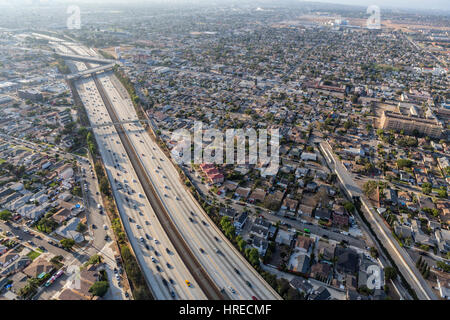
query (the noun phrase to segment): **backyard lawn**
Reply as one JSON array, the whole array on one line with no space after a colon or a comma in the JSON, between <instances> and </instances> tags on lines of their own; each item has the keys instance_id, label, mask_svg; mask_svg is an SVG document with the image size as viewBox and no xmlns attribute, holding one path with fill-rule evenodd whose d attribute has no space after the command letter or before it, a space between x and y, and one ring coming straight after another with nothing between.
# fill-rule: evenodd
<instances>
[{"instance_id":1,"label":"backyard lawn","mask_svg":"<svg viewBox=\"0 0 450 320\"><path fill-rule=\"evenodd\" d=\"M31 259L34 260L39 256L40 256L40 253L35 251L32 251L26 255Z\"/></svg>"}]
</instances>

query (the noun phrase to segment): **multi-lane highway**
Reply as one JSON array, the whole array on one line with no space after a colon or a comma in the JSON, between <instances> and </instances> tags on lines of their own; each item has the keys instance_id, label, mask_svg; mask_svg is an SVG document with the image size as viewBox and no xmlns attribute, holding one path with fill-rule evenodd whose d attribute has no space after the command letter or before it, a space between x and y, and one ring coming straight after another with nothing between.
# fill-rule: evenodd
<instances>
[{"instance_id":1,"label":"multi-lane highway","mask_svg":"<svg viewBox=\"0 0 450 320\"><path fill-rule=\"evenodd\" d=\"M99 76L119 120L123 122L123 127L136 153L139 157L154 188L171 218L196 257L221 290L225 289L229 297L233 299L250 299L254 297L261 299L272 299L279 297L259 275L236 250L216 227L194 198L185 188L174 165L161 150L158 145L147 133L144 127L139 123L125 123L138 119L135 110L127 93L115 77L108 74L104 74Z\"/></svg>"},{"instance_id":2,"label":"multi-lane highway","mask_svg":"<svg viewBox=\"0 0 450 320\"><path fill-rule=\"evenodd\" d=\"M148 192L140 182L142 178L136 175L137 168L133 167L123 144L124 138L119 139L117 128L124 131L126 144L131 146L139 161L138 166L144 168L147 177L160 203L188 247L188 251L193 256L217 287L224 290L230 299L281 299L278 295L240 254L218 229L184 186L174 165L145 130L140 123L125 123L138 119L128 94L112 73L98 75L97 87L92 77L80 80L76 86L89 117L119 209L123 223L140 263L157 299L170 299L170 291L175 291L179 299L205 299L205 295L196 284L193 277L181 260L160 223L154 211L155 202L150 203L146 196ZM74 52L81 55L94 55L84 47L66 44L55 44L62 53ZM176 285L167 290L161 276L174 279ZM119 127L103 125L112 122L111 111L123 124ZM75 62L76 72L87 69L83 63ZM99 85L106 96L102 98L98 90ZM191 281L192 286L188 288L185 284L185 280ZM153 254L154 250L158 250L158 258ZM106 103L113 109L107 110ZM156 244L154 238L160 240ZM179 287L184 285L183 291Z\"/></svg>"},{"instance_id":3,"label":"multi-lane highway","mask_svg":"<svg viewBox=\"0 0 450 320\"><path fill-rule=\"evenodd\" d=\"M144 191L121 143L114 127L101 127L93 130L96 137L99 148L113 191L123 223L138 259L151 284L152 290L158 299L171 299L170 292L175 292L182 299L201 299L205 296L198 287L193 284L193 288L186 289L185 280L193 278L189 273L175 251L155 216L152 207L148 201L142 197ZM96 124L106 121L109 117L94 83L91 79L80 81L77 85L77 89L84 104L91 123ZM171 283L166 286L167 282Z\"/></svg>"},{"instance_id":4,"label":"multi-lane highway","mask_svg":"<svg viewBox=\"0 0 450 320\"><path fill-rule=\"evenodd\" d=\"M120 140L116 128L108 126L93 128L93 130L105 167L119 211L120 216L131 244L147 280L156 299L206 299L205 295L195 282L193 277L187 269L169 240L164 230L157 219L150 203L143 196L144 190ZM94 125L106 122L112 122L105 107L92 77L78 81L76 87L87 113L90 123ZM85 64L77 62L75 65L78 71L86 69ZM71 50L59 44L57 48L66 53ZM82 48L77 47L81 54L89 53ZM187 287L186 280L190 280L191 286Z\"/></svg>"}]
</instances>

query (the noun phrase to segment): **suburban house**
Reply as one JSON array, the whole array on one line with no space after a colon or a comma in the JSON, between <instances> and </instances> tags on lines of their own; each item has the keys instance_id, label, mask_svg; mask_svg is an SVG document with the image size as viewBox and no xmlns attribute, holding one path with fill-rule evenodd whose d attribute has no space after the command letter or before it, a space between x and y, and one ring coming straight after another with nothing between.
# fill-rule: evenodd
<instances>
[{"instance_id":1,"label":"suburban house","mask_svg":"<svg viewBox=\"0 0 450 320\"><path fill-rule=\"evenodd\" d=\"M244 211L238 216L234 222L234 226L238 229L240 229L244 226L246 222L248 217L248 213Z\"/></svg>"},{"instance_id":2,"label":"suburban house","mask_svg":"<svg viewBox=\"0 0 450 320\"><path fill-rule=\"evenodd\" d=\"M39 258L35 260L27 267L22 272L32 278L42 278L46 274L51 272L54 268L54 266L49 262L44 259L39 257Z\"/></svg>"},{"instance_id":3,"label":"suburban house","mask_svg":"<svg viewBox=\"0 0 450 320\"><path fill-rule=\"evenodd\" d=\"M309 255L311 254L313 245L314 244L314 240L308 237L302 236L298 236L297 239L295 247L295 251Z\"/></svg>"}]
</instances>

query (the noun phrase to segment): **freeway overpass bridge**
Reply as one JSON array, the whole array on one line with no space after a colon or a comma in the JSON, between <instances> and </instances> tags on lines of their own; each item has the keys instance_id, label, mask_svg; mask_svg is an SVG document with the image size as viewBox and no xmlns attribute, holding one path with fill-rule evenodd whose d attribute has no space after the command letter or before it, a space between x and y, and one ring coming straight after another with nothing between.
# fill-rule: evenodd
<instances>
[{"instance_id":1,"label":"freeway overpass bridge","mask_svg":"<svg viewBox=\"0 0 450 320\"><path fill-rule=\"evenodd\" d=\"M68 75L66 78L68 80L77 80L83 77L88 76L106 71L112 70L115 64L113 63L105 65L81 71L77 73Z\"/></svg>"},{"instance_id":2,"label":"freeway overpass bridge","mask_svg":"<svg viewBox=\"0 0 450 320\"><path fill-rule=\"evenodd\" d=\"M150 120L126 120L128 121L112 122L108 122L100 124L91 125L90 127L85 127L88 129L104 127L111 126L129 124L138 123L142 123L142 122L146 123L150 123Z\"/></svg>"},{"instance_id":3,"label":"freeway overpass bridge","mask_svg":"<svg viewBox=\"0 0 450 320\"><path fill-rule=\"evenodd\" d=\"M115 62L114 60L99 58L94 57L90 56L75 55L59 53L56 53L56 55L64 59L82 62L87 62L104 65L105 64L114 64Z\"/></svg>"}]
</instances>

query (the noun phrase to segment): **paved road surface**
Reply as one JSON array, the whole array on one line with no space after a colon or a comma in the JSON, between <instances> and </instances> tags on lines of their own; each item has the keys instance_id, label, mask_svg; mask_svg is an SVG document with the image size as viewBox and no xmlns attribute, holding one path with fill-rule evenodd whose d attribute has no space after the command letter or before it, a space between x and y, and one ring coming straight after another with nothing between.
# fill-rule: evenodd
<instances>
[{"instance_id":1,"label":"paved road surface","mask_svg":"<svg viewBox=\"0 0 450 320\"><path fill-rule=\"evenodd\" d=\"M334 168L342 184L351 195L360 197L362 204L362 209L365 213L365 216L371 225L374 231L387 250L399 269L410 285L415 291L419 299L424 300L436 300L437 298L435 294L416 268L414 263L411 258L405 250L399 246L398 242L394 239L391 232L386 225L383 220L371 207L361 190L356 184L340 161L332 151L330 145L326 142L322 142L321 147L325 154L326 159L332 168Z\"/></svg>"},{"instance_id":2,"label":"paved road surface","mask_svg":"<svg viewBox=\"0 0 450 320\"><path fill-rule=\"evenodd\" d=\"M132 167L124 149L120 142L115 127L102 127L93 129L107 172L125 229L145 275L157 299L171 299L170 290L176 292L176 298L185 299L205 299L204 295L194 283L190 289L184 283L185 279L193 280L191 276L178 256L172 253L175 252L155 216L151 206L145 199L141 199L138 195L143 193L142 187L138 181L137 175ZM97 124L101 122L111 122L106 109L95 86L92 77L78 81L77 89L85 106L91 124ZM163 275L167 280L172 279L174 283L169 290L163 283ZM141 241L141 237L148 243L149 251ZM129 194L123 190L127 184L128 189L134 193ZM122 189L118 190L116 181L121 183ZM172 254L166 253L166 246ZM83 64L79 64L79 69L83 69ZM159 239L159 244L155 243L154 239ZM162 272L156 270L157 264ZM153 255L156 263L152 262ZM158 251L159 257L154 251Z\"/></svg>"},{"instance_id":3,"label":"paved road surface","mask_svg":"<svg viewBox=\"0 0 450 320\"><path fill-rule=\"evenodd\" d=\"M131 141L144 166L149 177L172 219L198 259L220 288L227 290L228 295L233 299L251 299L252 295L262 299L278 299L279 297L276 293L242 257L215 226L192 196L185 188L173 164L160 149L159 147L146 132L140 123L123 124L128 137ZM131 101L125 92L117 88L117 83L111 82L111 77L107 74L99 76L110 98L121 121L137 120L137 116ZM224 254L217 254L216 249L220 250ZM240 276L236 274L235 268L239 270ZM188 218L192 218L196 222L191 222ZM250 281L251 288L245 281ZM234 288L234 294L230 288ZM215 236L220 241L215 240Z\"/></svg>"}]
</instances>

